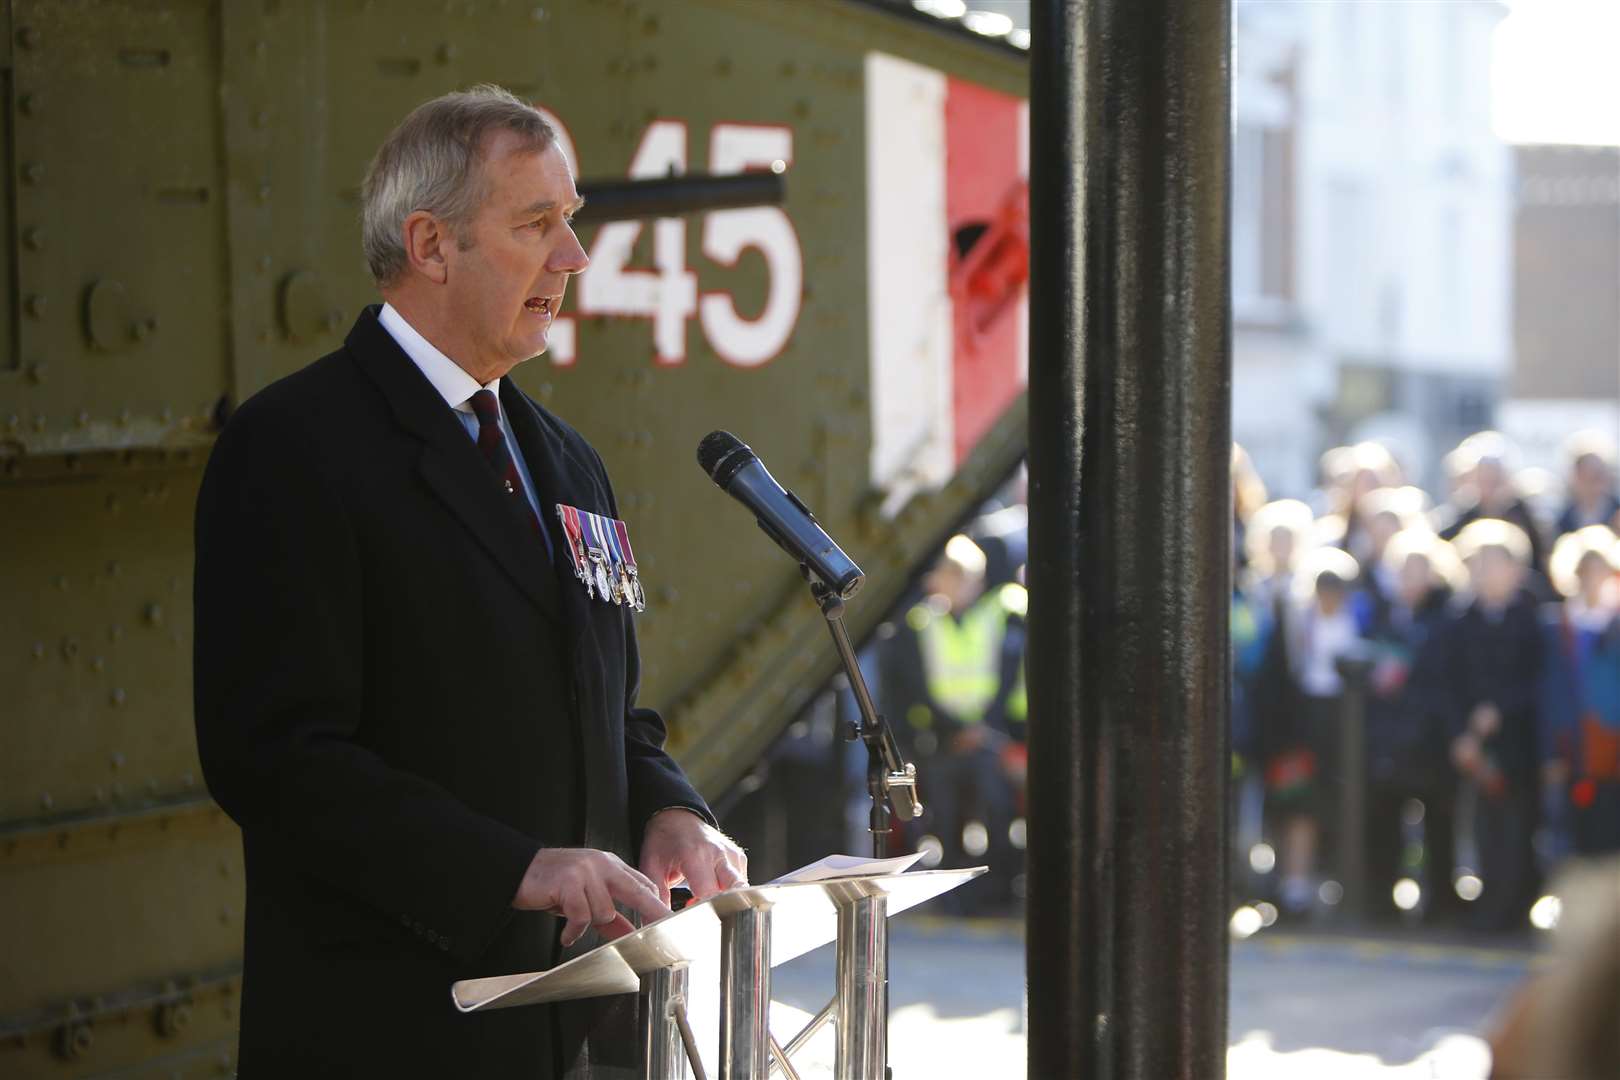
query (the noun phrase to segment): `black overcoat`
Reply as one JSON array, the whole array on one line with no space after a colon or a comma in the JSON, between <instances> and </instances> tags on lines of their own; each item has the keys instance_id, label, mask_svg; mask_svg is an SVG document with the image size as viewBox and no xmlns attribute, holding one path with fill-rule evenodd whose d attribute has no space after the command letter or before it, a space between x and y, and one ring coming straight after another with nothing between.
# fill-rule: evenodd
<instances>
[{"instance_id":1,"label":"black overcoat","mask_svg":"<svg viewBox=\"0 0 1620 1080\"><path fill-rule=\"evenodd\" d=\"M195 702L199 751L210 792L242 828L248 892L239 1069L241 1077L543 1077L583 1073L589 1060L633 1063L633 999L460 1015L450 1001L454 979L542 969L558 962L561 919L509 907L528 864L541 846L591 846L633 861L646 820L661 808L684 805L714 820L664 748L664 726L656 713L636 707L639 656L627 609L587 599L566 564L554 503L618 517L602 461L579 434L502 379L501 398L542 502L558 558L549 562L531 524L432 385L380 324L375 307L364 311L340 349L245 401L221 433L205 474L197 511Z\"/></svg>"}]
</instances>

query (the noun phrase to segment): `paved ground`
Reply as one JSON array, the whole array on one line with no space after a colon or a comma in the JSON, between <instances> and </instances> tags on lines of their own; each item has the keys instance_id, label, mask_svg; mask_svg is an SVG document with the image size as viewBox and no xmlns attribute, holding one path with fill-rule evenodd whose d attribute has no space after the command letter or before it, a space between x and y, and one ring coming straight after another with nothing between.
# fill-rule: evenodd
<instances>
[{"instance_id":1,"label":"paved ground","mask_svg":"<svg viewBox=\"0 0 1620 1080\"><path fill-rule=\"evenodd\" d=\"M1535 963L1529 949L1489 949L1408 939L1281 935L1267 931L1233 946L1229 1075L1233 1080L1421 1080L1483 1080L1490 1067L1481 1036L1494 1013ZM897 918L891 938L891 1055L895 1079L1024 1077L1025 1053L1022 1021L1023 949L1020 928L1014 923L949 921L918 915ZM775 972L773 1030L784 1043L832 994L833 962L830 947L783 965ZM824 1029L799 1060L803 1080L831 1076L832 1032Z\"/></svg>"}]
</instances>

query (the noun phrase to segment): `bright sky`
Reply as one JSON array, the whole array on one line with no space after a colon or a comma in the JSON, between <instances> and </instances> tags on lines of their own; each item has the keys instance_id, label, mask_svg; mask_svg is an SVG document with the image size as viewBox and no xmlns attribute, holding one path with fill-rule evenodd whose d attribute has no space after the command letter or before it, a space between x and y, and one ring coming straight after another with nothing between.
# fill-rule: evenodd
<instances>
[{"instance_id":1,"label":"bright sky","mask_svg":"<svg viewBox=\"0 0 1620 1080\"><path fill-rule=\"evenodd\" d=\"M1498 135L1511 142L1620 144L1620 0L1510 0L1510 14L1497 26L1493 60L1493 125Z\"/></svg>"}]
</instances>

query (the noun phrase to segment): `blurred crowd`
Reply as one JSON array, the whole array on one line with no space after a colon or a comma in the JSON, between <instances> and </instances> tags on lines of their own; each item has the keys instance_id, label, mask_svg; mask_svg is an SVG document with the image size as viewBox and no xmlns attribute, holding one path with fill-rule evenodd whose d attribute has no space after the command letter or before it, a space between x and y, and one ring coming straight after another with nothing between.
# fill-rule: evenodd
<instances>
[{"instance_id":1,"label":"blurred crowd","mask_svg":"<svg viewBox=\"0 0 1620 1080\"><path fill-rule=\"evenodd\" d=\"M1370 916L1461 923L1486 932L1525 928L1546 876L1566 858L1620 851L1620 514L1613 441L1593 432L1570 438L1562 483L1519 468L1517 450L1500 433L1483 432L1464 441L1444 459L1448 488L1439 502L1409 483L1401 462L1377 442L1335 448L1321 458L1320 487L1305 500L1271 500L1240 447L1233 452L1235 574L1232 611L1234 886L1270 920L1331 918L1353 871ZM867 657L887 711L923 775L927 812L908 838L943 866L987 861L993 873L961 902L971 910L1006 910L1021 897L1027 696L1023 673L1027 514L1022 483L1018 482L947 546L899 618L890 621Z\"/></svg>"}]
</instances>

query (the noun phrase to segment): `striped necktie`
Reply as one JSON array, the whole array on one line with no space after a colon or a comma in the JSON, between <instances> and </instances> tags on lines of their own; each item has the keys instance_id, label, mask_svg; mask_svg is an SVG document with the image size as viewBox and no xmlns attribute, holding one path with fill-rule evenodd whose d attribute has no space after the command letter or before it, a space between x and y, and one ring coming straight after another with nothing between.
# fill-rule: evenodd
<instances>
[{"instance_id":1,"label":"striped necktie","mask_svg":"<svg viewBox=\"0 0 1620 1080\"><path fill-rule=\"evenodd\" d=\"M468 400L480 423L476 444L502 482L507 494L520 500L526 516L545 543L549 554L550 541L532 505L526 496L518 469L500 424L499 403L494 393L487 389L480 389Z\"/></svg>"}]
</instances>

